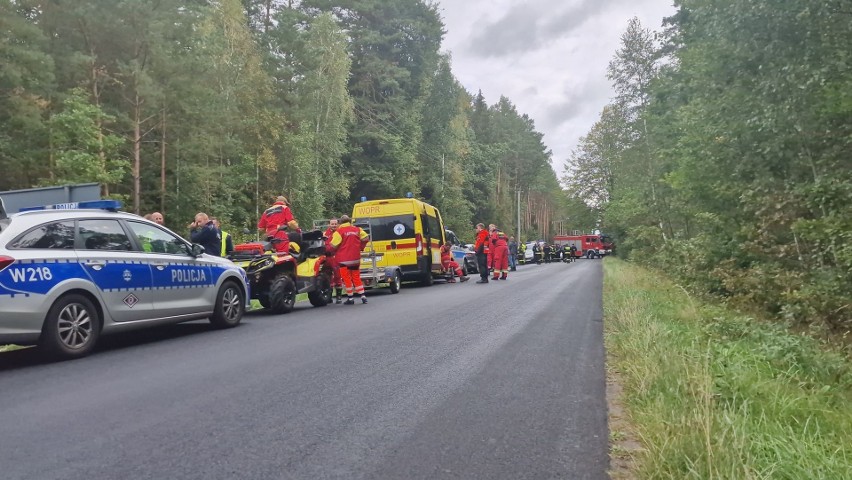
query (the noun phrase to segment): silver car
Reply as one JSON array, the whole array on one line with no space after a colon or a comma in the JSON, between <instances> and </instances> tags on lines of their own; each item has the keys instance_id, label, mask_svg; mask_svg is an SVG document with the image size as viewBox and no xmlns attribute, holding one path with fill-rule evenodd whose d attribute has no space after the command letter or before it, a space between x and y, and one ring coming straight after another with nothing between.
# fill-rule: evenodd
<instances>
[{"instance_id":1,"label":"silver car","mask_svg":"<svg viewBox=\"0 0 852 480\"><path fill-rule=\"evenodd\" d=\"M87 207L82 209L46 209L18 213L0 219L0 344L38 345L53 356L67 358L83 356L91 352L101 334L149 326L208 318L215 327L233 327L241 321L249 296L245 272L228 260L203 253L203 247L192 244L167 229L135 215L116 211L121 203L108 201L66 205L62 207Z\"/></svg>"}]
</instances>

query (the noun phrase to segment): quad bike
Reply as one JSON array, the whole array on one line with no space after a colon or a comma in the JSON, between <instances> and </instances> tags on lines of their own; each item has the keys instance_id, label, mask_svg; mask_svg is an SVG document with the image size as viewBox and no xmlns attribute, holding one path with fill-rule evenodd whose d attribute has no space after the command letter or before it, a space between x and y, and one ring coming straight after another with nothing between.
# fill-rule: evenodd
<instances>
[{"instance_id":1,"label":"quad bike","mask_svg":"<svg viewBox=\"0 0 852 480\"><path fill-rule=\"evenodd\" d=\"M288 313L294 309L297 294L306 293L311 304L319 308L332 302L331 268L326 260L323 233L319 230L301 233L290 233L290 252L276 252L274 245L282 240L271 239L266 242L256 242L237 245L233 254L227 257L245 270L250 283L251 298L258 300L262 306L276 313Z\"/></svg>"}]
</instances>

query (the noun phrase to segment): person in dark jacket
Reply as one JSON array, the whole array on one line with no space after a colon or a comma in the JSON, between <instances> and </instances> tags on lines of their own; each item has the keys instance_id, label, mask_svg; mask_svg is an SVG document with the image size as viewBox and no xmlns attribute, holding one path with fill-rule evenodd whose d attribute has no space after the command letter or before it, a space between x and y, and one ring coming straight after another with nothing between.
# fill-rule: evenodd
<instances>
[{"instance_id":1,"label":"person in dark jacket","mask_svg":"<svg viewBox=\"0 0 852 480\"><path fill-rule=\"evenodd\" d=\"M221 234L214 224L205 213L199 212L195 217L195 221L189 225L190 231L190 240L194 243L198 244L204 247L206 254L220 256L221 250Z\"/></svg>"},{"instance_id":2,"label":"person in dark jacket","mask_svg":"<svg viewBox=\"0 0 852 480\"><path fill-rule=\"evenodd\" d=\"M516 271L516 267L518 258L518 244L515 240L513 236L510 236L508 244L509 254L509 271Z\"/></svg>"}]
</instances>

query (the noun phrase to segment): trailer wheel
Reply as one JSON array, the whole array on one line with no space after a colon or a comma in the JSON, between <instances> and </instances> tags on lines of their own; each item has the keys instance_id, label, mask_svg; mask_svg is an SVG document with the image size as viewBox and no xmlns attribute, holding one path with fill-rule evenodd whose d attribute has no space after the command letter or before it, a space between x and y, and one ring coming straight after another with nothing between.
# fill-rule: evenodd
<instances>
[{"instance_id":1,"label":"trailer wheel","mask_svg":"<svg viewBox=\"0 0 852 480\"><path fill-rule=\"evenodd\" d=\"M401 286L401 280L402 282L400 271L396 270L393 275L392 281L390 283L390 292L393 294L399 293Z\"/></svg>"}]
</instances>

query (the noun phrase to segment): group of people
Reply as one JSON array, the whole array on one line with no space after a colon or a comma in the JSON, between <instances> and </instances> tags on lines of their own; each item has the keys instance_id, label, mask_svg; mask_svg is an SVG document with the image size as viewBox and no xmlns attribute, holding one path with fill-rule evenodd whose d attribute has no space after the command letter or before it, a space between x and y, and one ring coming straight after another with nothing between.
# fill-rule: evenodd
<instances>
[{"instance_id":1,"label":"group of people","mask_svg":"<svg viewBox=\"0 0 852 480\"><path fill-rule=\"evenodd\" d=\"M354 224L349 216L344 215L337 219L331 219L325 233L327 260L332 269L331 287L336 296L336 303L351 305L355 303L354 295L359 295L363 304L368 303L360 273L360 265L361 253L368 242L368 235L364 230ZM291 234L299 235L301 231L285 196L278 196L273 204L263 212L257 224L258 228L264 230L277 252L286 252L290 251ZM344 288L347 299L343 301Z\"/></svg>"},{"instance_id":2,"label":"group of people","mask_svg":"<svg viewBox=\"0 0 852 480\"><path fill-rule=\"evenodd\" d=\"M209 217L205 212L200 212L195 215L194 221L188 225L190 232L190 240L204 247L205 253L216 256L224 257L231 253L234 249L233 240L229 233L222 230L219 221L214 217Z\"/></svg>"},{"instance_id":3,"label":"group of people","mask_svg":"<svg viewBox=\"0 0 852 480\"><path fill-rule=\"evenodd\" d=\"M575 261L577 248L572 244L556 245L552 245L542 242L536 242L533 246L533 261L538 264L543 262L547 263L563 261L568 262Z\"/></svg>"},{"instance_id":4,"label":"group of people","mask_svg":"<svg viewBox=\"0 0 852 480\"><path fill-rule=\"evenodd\" d=\"M354 294L359 295L363 304L368 303L360 273L361 253L369 240L368 234L361 228L353 224L351 218L346 214L337 219L331 219L325 233L327 259L333 270L332 287L336 292L336 303L343 303L349 305L355 304ZM343 288L345 288L347 298L345 302L342 301Z\"/></svg>"},{"instance_id":5,"label":"group of people","mask_svg":"<svg viewBox=\"0 0 852 480\"><path fill-rule=\"evenodd\" d=\"M222 230L218 219L214 217L209 217L206 213L200 212L195 215L194 220L187 226L190 230L190 240L204 247L205 253L212 255L224 257L234 251L234 247L233 240L229 233ZM164 215L160 212L154 212L144 215L144 218L164 227Z\"/></svg>"},{"instance_id":6,"label":"group of people","mask_svg":"<svg viewBox=\"0 0 852 480\"><path fill-rule=\"evenodd\" d=\"M509 244L514 243L514 239L507 236L493 224L490 224L487 230L482 222L476 225L476 234L474 246L480 278L476 283L483 284L489 283L489 275L491 280L507 280L511 262L512 270L516 269L514 258L511 259ZM517 251L517 245L514 250Z\"/></svg>"}]
</instances>

